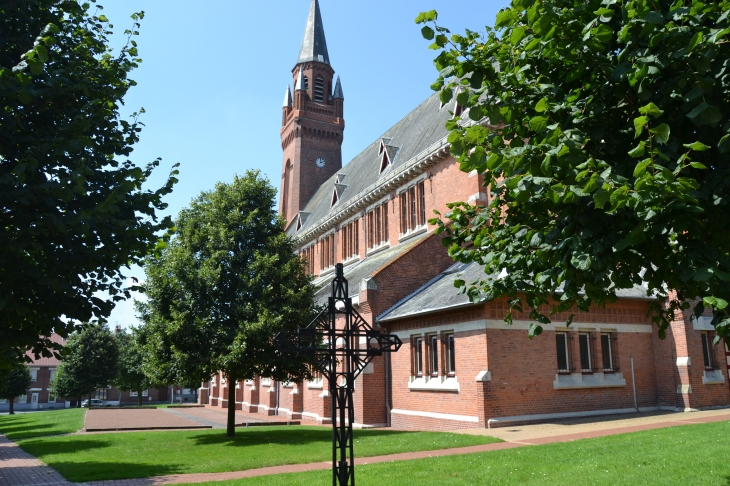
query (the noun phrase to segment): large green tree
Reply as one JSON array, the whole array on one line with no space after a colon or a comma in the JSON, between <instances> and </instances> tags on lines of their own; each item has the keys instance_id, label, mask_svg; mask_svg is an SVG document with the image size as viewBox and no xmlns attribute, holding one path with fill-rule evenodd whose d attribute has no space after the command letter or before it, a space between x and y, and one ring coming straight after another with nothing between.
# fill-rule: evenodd
<instances>
[{"instance_id":1,"label":"large green tree","mask_svg":"<svg viewBox=\"0 0 730 486\"><path fill-rule=\"evenodd\" d=\"M115 334L119 351L117 366L117 372L113 382L114 386L120 390L129 390L137 392L138 405L142 405L142 391L158 384L143 372L144 358L144 353L139 340L139 331L133 328L131 332L122 331Z\"/></svg>"},{"instance_id":2,"label":"large green tree","mask_svg":"<svg viewBox=\"0 0 730 486\"><path fill-rule=\"evenodd\" d=\"M131 122L121 119L119 109L128 90L136 83L127 76L140 62L135 41L142 13L131 16L126 45L113 52L108 42L112 27L96 6L74 0L12 0L0 2L0 366L24 355L29 346L38 354L50 356L50 349L60 349L45 337L54 332L66 337L78 323L108 316L117 300L130 297L120 267L140 263L157 241L157 233L172 226L169 217L159 220L154 214L165 207L161 197L172 191L175 171L160 190L142 189L159 160L140 168L128 159L142 127L135 116Z\"/></svg>"},{"instance_id":3,"label":"large green tree","mask_svg":"<svg viewBox=\"0 0 730 486\"><path fill-rule=\"evenodd\" d=\"M14 400L18 397L27 393L32 381L30 369L26 363L17 361L10 366L0 369L0 397L6 400L9 405L9 414L14 414Z\"/></svg>"},{"instance_id":4,"label":"large green tree","mask_svg":"<svg viewBox=\"0 0 730 486\"><path fill-rule=\"evenodd\" d=\"M100 388L104 388L112 384L117 374L117 367L119 351L117 341L114 335L104 323L85 324L81 330L74 333L69 337L62 351L62 359L57 372L51 385L56 395L67 398L89 395L89 407L96 390Z\"/></svg>"},{"instance_id":5,"label":"large green tree","mask_svg":"<svg viewBox=\"0 0 730 486\"><path fill-rule=\"evenodd\" d=\"M308 374L304 358L283 355L274 346L273 339L278 332L308 325L314 313L314 291L304 265L274 208L275 188L256 171L248 171L243 177L235 177L231 184L218 183L213 191L204 192L182 211L176 221L176 232L169 244L159 255L150 258L145 267L147 279L144 286L148 301L139 307L144 324L142 331L148 355L153 357L148 365L169 383L202 382L221 370L229 382L228 437L235 434L235 381L261 376L281 380L299 381Z\"/></svg>"},{"instance_id":6,"label":"large green tree","mask_svg":"<svg viewBox=\"0 0 730 486\"><path fill-rule=\"evenodd\" d=\"M471 31L459 36L436 24L436 11L422 13L415 21L426 24L421 32L440 52L434 62L441 75L433 86L444 102L455 96L469 115L449 121L451 153L458 158L462 170L483 173L491 200L484 208L456 202L439 226L451 255L462 262L478 261L490 276L507 269L505 278L485 278L480 282L456 282L475 300L509 295L513 309L526 304L535 322L529 335L539 334L552 313L614 301L618 290L644 284L659 299L650 310L662 338L675 310L693 307L697 315L712 306L718 338L730 334L727 304L730 294L730 130L730 2L677 0L513 0L484 36Z\"/></svg>"}]
</instances>

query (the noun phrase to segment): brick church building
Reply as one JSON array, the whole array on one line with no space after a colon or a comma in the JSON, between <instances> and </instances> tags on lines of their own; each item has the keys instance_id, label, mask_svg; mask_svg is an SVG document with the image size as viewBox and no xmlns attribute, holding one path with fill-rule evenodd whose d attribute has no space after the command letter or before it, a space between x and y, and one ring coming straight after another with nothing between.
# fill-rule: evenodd
<instances>
[{"instance_id":1,"label":"brick church building","mask_svg":"<svg viewBox=\"0 0 730 486\"><path fill-rule=\"evenodd\" d=\"M445 121L462 113L455 100L443 106L435 93L345 165L340 152L345 128L343 87L329 59L319 3L313 0L298 60L292 71L294 88L286 90L282 111L281 137L283 153L280 210L319 290L317 296L323 303L328 297L336 263L343 263L354 303L364 319L400 337L405 344L398 353L375 359L355 382L356 426L438 430L500 426L593 415L606 415L655 410L686 410L730 406L728 371L730 353L724 345L713 347L714 330L708 318L690 319L689 314L676 315L665 340L660 340L646 313L651 299L642 287L622 292L618 302L576 315L570 328L565 326L568 315L557 315L539 338L528 339L529 316L517 314L511 327L503 321L509 306L505 299L472 304L465 295L457 295L453 282L457 277L470 281L484 276L480 266L453 264L427 220L434 208L444 214L448 202L486 203L489 197L480 174L460 172L458 163L449 153ZM302 383L278 383L259 378L233 384L218 376L201 389L200 401L216 407L234 406L245 411L327 423L331 414L328 388L321 378Z\"/></svg>"}]
</instances>

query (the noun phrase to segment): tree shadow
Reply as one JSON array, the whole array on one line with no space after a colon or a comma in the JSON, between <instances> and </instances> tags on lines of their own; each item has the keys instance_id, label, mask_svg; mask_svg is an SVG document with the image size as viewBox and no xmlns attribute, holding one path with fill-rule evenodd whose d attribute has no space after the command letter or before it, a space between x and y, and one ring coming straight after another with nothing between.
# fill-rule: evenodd
<instances>
[{"instance_id":1,"label":"tree shadow","mask_svg":"<svg viewBox=\"0 0 730 486\"><path fill-rule=\"evenodd\" d=\"M275 428L237 428L235 438L227 437L223 429L218 433L203 434L190 437L199 445L225 445L239 447L272 444L294 446L304 446L316 443L332 443L332 429L320 427L314 428L301 428L297 426L288 427L280 426ZM356 430L352 433L355 440L367 438L389 437L411 433L406 431L380 430Z\"/></svg>"},{"instance_id":2,"label":"tree shadow","mask_svg":"<svg viewBox=\"0 0 730 486\"><path fill-rule=\"evenodd\" d=\"M66 479L71 482L82 483L90 481L99 481L146 478L189 472L182 465L176 464L159 465L136 462L92 462L86 461L82 463L77 462L57 461L49 460L46 464L61 474Z\"/></svg>"},{"instance_id":3,"label":"tree shadow","mask_svg":"<svg viewBox=\"0 0 730 486\"><path fill-rule=\"evenodd\" d=\"M41 432L42 430L56 427L56 424L42 424L21 422L16 425L4 426L6 425L0 426L0 432L12 439L11 435L16 434L27 431L37 431Z\"/></svg>"},{"instance_id":4,"label":"tree shadow","mask_svg":"<svg viewBox=\"0 0 730 486\"><path fill-rule=\"evenodd\" d=\"M78 440L58 442L38 438L21 441L18 445L27 452L37 457L42 456L52 456L56 454L72 454L80 452L111 447L114 443L109 440Z\"/></svg>"}]
</instances>

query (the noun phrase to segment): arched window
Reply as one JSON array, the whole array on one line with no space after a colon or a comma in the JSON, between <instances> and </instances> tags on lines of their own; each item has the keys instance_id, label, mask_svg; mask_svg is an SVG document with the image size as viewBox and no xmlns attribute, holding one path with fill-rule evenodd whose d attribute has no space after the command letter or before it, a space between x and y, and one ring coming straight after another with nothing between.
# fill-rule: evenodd
<instances>
[{"instance_id":1,"label":"arched window","mask_svg":"<svg viewBox=\"0 0 730 486\"><path fill-rule=\"evenodd\" d=\"M314 98L315 102L324 103L324 86L325 84L323 78L319 77L315 78L314 94Z\"/></svg>"},{"instance_id":2,"label":"arched window","mask_svg":"<svg viewBox=\"0 0 730 486\"><path fill-rule=\"evenodd\" d=\"M284 216L288 219L289 215L288 205L289 201L289 189L291 177L292 165L290 160L287 160L285 167L284 178L281 197L282 197L282 212Z\"/></svg>"}]
</instances>

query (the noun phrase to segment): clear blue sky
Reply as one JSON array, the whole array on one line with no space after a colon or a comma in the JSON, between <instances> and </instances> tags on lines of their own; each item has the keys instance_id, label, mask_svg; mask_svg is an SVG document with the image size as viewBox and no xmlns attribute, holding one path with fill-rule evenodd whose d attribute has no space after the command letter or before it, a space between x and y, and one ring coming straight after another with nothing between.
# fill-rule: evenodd
<instances>
[{"instance_id":1,"label":"clear blue sky","mask_svg":"<svg viewBox=\"0 0 730 486\"><path fill-rule=\"evenodd\" d=\"M161 156L162 165L148 187L161 186L173 163L180 163L180 182L168 198L169 214L175 215L202 191L212 189L217 181L231 181L234 174L253 168L259 169L278 187L281 168L280 128L282 103L287 84L293 84L291 71L297 58L311 0L222 0L210 2L183 0L97 0L118 33L131 26L130 14L144 9L145 15L137 40L143 63L130 77L139 83L126 95L125 117L143 107L145 127L130 159L140 166ZM459 33L466 28L483 32L486 25L493 25L497 11L508 5L509 0L430 0L371 0L365 1L319 0L332 66L342 78L345 101L345 135L342 160L347 162L432 93L429 86L438 76L432 62L436 52L429 49L414 20L420 11L435 9L439 12L439 24ZM136 325L132 302L119 304L110 318L110 324ZM134 268L128 274L143 277L142 269ZM123 40L116 36L113 43L120 46Z\"/></svg>"}]
</instances>

